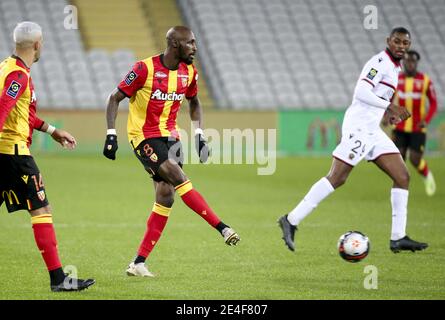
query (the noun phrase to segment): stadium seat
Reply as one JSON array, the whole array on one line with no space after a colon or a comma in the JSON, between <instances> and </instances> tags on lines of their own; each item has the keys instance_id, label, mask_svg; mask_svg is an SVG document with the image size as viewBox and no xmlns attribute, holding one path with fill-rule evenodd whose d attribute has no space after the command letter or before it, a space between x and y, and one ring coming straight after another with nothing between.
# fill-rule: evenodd
<instances>
[{"instance_id":1,"label":"stadium seat","mask_svg":"<svg viewBox=\"0 0 445 320\"><path fill-rule=\"evenodd\" d=\"M372 56L384 48L387 35L394 26L402 24L413 32L413 47L425 46L428 52L422 60L422 65L429 66L439 58L445 48L445 27L436 21L445 21L445 7L440 0L423 0L427 5L420 3L408 3L397 0L384 1L376 0L380 13L378 30L363 30L363 3L351 0L339 0L334 3L329 0L307 1L281 0L270 1L264 0L247 1L243 0L216 1L179 0L180 7L184 9L184 14L190 24L199 26L198 32L203 35L209 48L209 55L205 61L220 70L228 65L232 74L238 62L243 70L260 66L258 70L275 83L280 81L280 76L286 83L290 78L298 99L293 99L295 108L326 107L338 108L345 107L350 103L352 92L363 64ZM232 79L221 73L209 77L210 82L223 83ZM210 17L212 28L208 29L202 24L196 24L192 21L205 16ZM337 80L335 86L318 84L320 80L326 78L333 82L335 76ZM257 84L245 86L250 95L254 95ZM187 14L187 8L191 4L196 15ZM264 78L256 73L256 82L263 83ZM277 96L275 104L283 107L283 102ZM441 87L445 84L442 79L436 79ZM220 44L224 38L230 46ZM276 92L278 85L270 87ZM283 64L278 64L276 60L283 60ZM217 101L217 106L226 107ZM243 108L241 103L234 108ZM245 62L242 58L243 54L247 57ZM213 36L205 36L209 32ZM225 53L233 50L233 54ZM219 32L220 36L214 36Z\"/></svg>"}]
</instances>

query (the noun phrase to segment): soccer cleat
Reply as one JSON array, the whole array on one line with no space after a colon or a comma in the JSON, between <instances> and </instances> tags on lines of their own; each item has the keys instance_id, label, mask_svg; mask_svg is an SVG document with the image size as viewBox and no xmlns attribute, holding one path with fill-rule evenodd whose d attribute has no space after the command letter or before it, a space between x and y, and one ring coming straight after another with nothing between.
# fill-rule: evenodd
<instances>
[{"instance_id":1,"label":"soccer cleat","mask_svg":"<svg viewBox=\"0 0 445 320\"><path fill-rule=\"evenodd\" d=\"M231 228L227 227L223 229L221 233L224 238L225 243L230 246L236 246L239 241L241 240L238 234Z\"/></svg>"},{"instance_id":2,"label":"soccer cleat","mask_svg":"<svg viewBox=\"0 0 445 320\"><path fill-rule=\"evenodd\" d=\"M51 285L51 291L56 292L62 292L81 291L85 289L86 289L95 284L95 280L93 279L89 279L85 280L72 278L67 276L63 282L57 285Z\"/></svg>"},{"instance_id":3,"label":"soccer cleat","mask_svg":"<svg viewBox=\"0 0 445 320\"><path fill-rule=\"evenodd\" d=\"M436 190L436 184L433 176L431 171L429 171L427 176L424 178L425 188L426 193L428 196L432 196L435 194Z\"/></svg>"},{"instance_id":4,"label":"soccer cleat","mask_svg":"<svg viewBox=\"0 0 445 320\"><path fill-rule=\"evenodd\" d=\"M155 275L149 271L146 267L144 263L140 263L136 264L133 262L131 262L126 271L127 275L130 276L150 277L155 277Z\"/></svg>"},{"instance_id":5,"label":"soccer cleat","mask_svg":"<svg viewBox=\"0 0 445 320\"><path fill-rule=\"evenodd\" d=\"M288 221L287 216L288 215L283 215L278 221L279 227L281 228L283 235L282 239L286 242L285 243L289 249L289 250L294 251L295 251L295 245L294 241L295 233L298 227L293 225Z\"/></svg>"},{"instance_id":6,"label":"soccer cleat","mask_svg":"<svg viewBox=\"0 0 445 320\"><path fill-rule=\"evenodd\" d=\"M398 240L390 240L390 250L394 253L399 253L400 251L409 250L413 252L418 251L425 250L428 246L428 244L415 241L411 239L407 236L404 237Z\"/></svg>"}]
</instances>

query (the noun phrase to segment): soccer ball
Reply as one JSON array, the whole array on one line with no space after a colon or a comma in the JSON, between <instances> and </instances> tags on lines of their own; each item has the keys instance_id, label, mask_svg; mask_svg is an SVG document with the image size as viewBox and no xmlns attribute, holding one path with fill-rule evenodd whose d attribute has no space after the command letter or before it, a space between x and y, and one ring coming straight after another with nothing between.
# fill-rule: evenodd
<instances>
[{"instance_id":1,"label":"soccer ball","mask_svg":"<svg viewBox=\"0 0 445 320\"><path fill-rule=\"evenodd\" d=\"M370 249L370 245L368 237L362 233L357 231L348 231L339 238L337 247L340 255L343 259L349 262L355 263L360 261L364 259L368 254Z\"/></svg>"}]
</instances>

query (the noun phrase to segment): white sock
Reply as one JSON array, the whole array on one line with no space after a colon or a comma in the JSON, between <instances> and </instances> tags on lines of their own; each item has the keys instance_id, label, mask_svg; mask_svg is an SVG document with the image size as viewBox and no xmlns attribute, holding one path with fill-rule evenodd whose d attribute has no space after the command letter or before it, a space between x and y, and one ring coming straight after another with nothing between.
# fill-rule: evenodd
<instances>
[{"instance_id":1,"label":"white sock","mask_svg":"<svg viewBox=\"0 0 445 320\"><path fill-rule=\"evenodd\" d=\"M397 188L392 188L391 191L392 218L391 240L398 240L406 236L407 212L408 197L409 193L408 190Z\"/></svg>"},{"instance_id":2,"label":"white sock","mask_svg":"<svg viewBox=\"0 0 445 320\"><path fill-rule=\"evenodd\" d=\"M324 177L314 184L310 190L306 195L302 201L298 204L296 208L291 211L288 215L288 221L293 225L297 225L308 215L316 208L318 204L335 190L326 177Z\"/></svg>"}]
</instances>

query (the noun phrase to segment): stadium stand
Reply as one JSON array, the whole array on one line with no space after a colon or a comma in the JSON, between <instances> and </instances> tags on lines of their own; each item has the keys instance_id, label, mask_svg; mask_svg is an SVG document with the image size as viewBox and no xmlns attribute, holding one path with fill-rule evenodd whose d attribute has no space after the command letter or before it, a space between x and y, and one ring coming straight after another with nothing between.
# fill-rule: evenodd
<instances>
[{"instance_id":1,"label":"stadium stand","mask_svg":"<svg viewBox=\"0 0 445 320\"><path fill-rule=\"evenodd\" d=\"M278 108L301 109L344 109L350 102L356 79L365 60L385 47L385 39L392 27L404 25L412 32L413 46L422 56L420 69L428 73L434 81L439 99L439 108L444 109L445 79L445 6L443 0L421 0L414 2L399 0L370 0L365 3L353 0L205 0L131 0L127 1L49 0L0 0L0 59L12 53L11 32L18 21L34 20L44 28L44 52L40 62L34 66L32 73L36 88L40 107L68 109L103 109L105 98L136 60L156 53L163 48L165 31L168 26L184 22L194 29L198 42L201 79L200 94L205 106L214 104L220 108L265 110ZM81 30L67 30L62 26L66 16L64 8L70 4L77 5ZM365 30L363 26L364 5L376 5L378 9L378 30Z\"/></svg>"},{"instance_id":2,"label":"stadium stand","mask_svg":"<svg viewBox=\"0 0 445 320\"><path fill-rule=\"evenodd\" d=\"M41 59L32 69L32 76L37 92L39 107L49 109L79 109L104 108L107 96L125 74L136 59L134 52L123 47L117 47L108 52L103 49L95 49L87 50L79 30L69 30L64 28L64 21L67 15L64 11L65 7L70 4L64 0L1 0L0 5L0 55L2 59L11 54L13 50L12 31L19 21L28 20L34 21L40 24L44 31L44 49ZM124 103L124 108L129 106Z\"/></svg>"},{"instance_id":3,"label":"stadium stand","mask_svg":"<svg viewBox=\"0 0 445 320\"><path fill-rule=\"evenodd\" d=\"M430 74L435 83L439 98L445 93L445 63L441 57L445 56L445 6L442 0L426 0L415 2L396 0L370 0L365 3L353 0L224 0L177 0L188 24L192 26L200 42L200 57L209 82L209 86L218 107L269 109L278 107L298 109L305 108L319 108L343 109L349 105L358 75L364 63L374 54L384 49L386 36L393 27L403 25L412 31L413 46L422 56L421 69ZM363 23L365 15L363 11L365 5L375 5L378 9L378 30L365 30Z\"/></svg>"}]
</instances>

